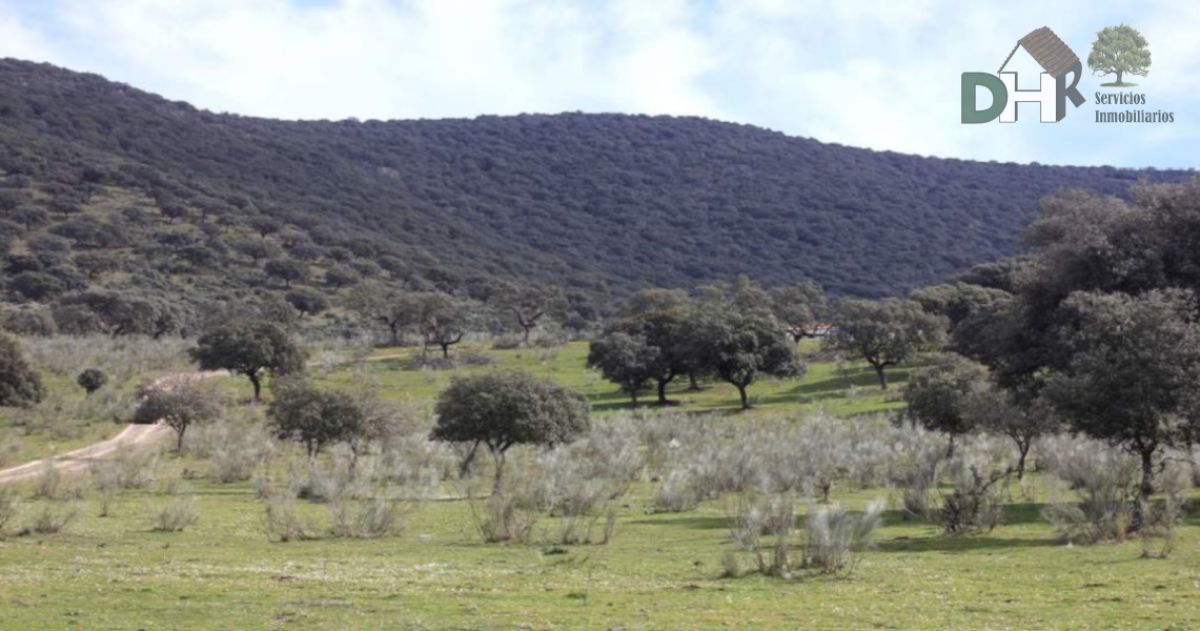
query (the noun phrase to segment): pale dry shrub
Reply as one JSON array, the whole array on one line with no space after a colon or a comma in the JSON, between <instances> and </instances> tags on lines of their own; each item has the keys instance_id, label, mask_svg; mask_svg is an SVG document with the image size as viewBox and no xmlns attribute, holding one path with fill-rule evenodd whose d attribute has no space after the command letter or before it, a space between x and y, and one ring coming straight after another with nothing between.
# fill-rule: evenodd
<instances>
[{"instance_id":1,"label":"pale dry shrub","mask_svg":"<svg viewBox=\"0 0 1200 631\"><path fill-rule=\"evenodd\" d=\"M56 534L65 529L78 515L78 508L71 504L48 503L39 511L31 522L21 531L21 535L40 534Z\"/></svg>"},{"instance_id":2,"label":"pale dry shrub","mask_svg":"<svg viewBox=\"0 0 1200 631\"><path fill-rule=\"evenodd\" d=\"M999 470L987 470L968 453L960 453L950 465L954 486L953 492L942 495L942 506L937 516L943 528L948 534L969 534L991 531L999 524L1002 516L1003 487L1014 470L1010 467Z\"/></svg>"},{"instance_id":3,"label":"pale dry shrub","mask_svg":"<svg viewBox=\"0 0 1200 631\"><path fill-rule=\"evenodd\" d=\"M330 533L335 537L356 538L377 538L397 534L403 531L405 518L410 510L407 506L389 498L386 489L381 489L373 496L360 500L341 496L332 498L328 505L328 516Z\"/></svg>"},{"instance_id":4,"label":"pale dry shrub","mask_svg":"<svg viewBox=\"0 0 1200 631\"><path fill-rule=\"evenodd\" d=\"M272 459L279 451L278 443L261 424L242 423L226 421L220 421L207 425L202 425L195 430L186 442L188 451L198 457L207 459L207 476L217 483L226 484L249 480L257 469Z\"/></svg>"},{"instance_id":5,"label":"pale dry shrub","mask_svg":"<svg viewBox=\"0 0 1200 631\"><path fill-rule=\"evenodd\" d=\"M153 515L152 530L162 532L180 532L192 525L199 519L199 510L194 497L178 497L173 500L155 509Z\"/></svg>"},{"instance_id":6,"label":"pale dry shrub","mask_svg":"<svg viewBox=\"0 0 1200 631\"><path fill-rule=\"evenodd\" d=\"M1072 543L1087 544L1108 540L1122 541L1129 535L1134 522L1135 501L1139 479L1139 467L1133 459L1109 449L1091 452L1073 450L1057 455L1054 474L1064 481L1067 488L1052 489L1051 501L1042 511L1042 517L1054 525L1062 538ZM1069 497L1068 489L1073 490L1074 498Z\"/></svg>"},{"instance_id":7,"label":"pale dry shrub","mask_svg":"<svg viewBox=\"0 0 1200 631\"><path fill-rule=\"evenodd\" d=\"M870 545L872 535L882 524L882 515L885 505L882 500L871 501L863 513L855 514L838 505L809 505L806 520L806 534L804 548L804 566L816 569L823 573L833 573L853 569L859 558L859 554Z\"/></svg>"},{"instance_id":8,"label":"pale dry shrub","mask_svg":"<svg viewBox=\"0 0 1200 631\"><path fill-rule=\"evenodd\" d=\"M264 527L270 540L280 542L301 541L319 539L319 529L309 520L301 516L298 510L295 496L287 491L282 491L266 497L263 501L264 511Z\"/></svg>"},{"instance_id":9,"label":"pale dry shrub","mask_svg":"<svg viewBox=\"0 0 1200 631\"><path fill-rule=\"evenodd\" d=\"M57 499L61 490L62 476L59 470L54 464L54 460L49 458L44 460L39 474L34 483L33 494L33 498L38 499Z\"/></svg>"},{"instance_id":10,"label":"pale dry shrub","mask_svg":"<svg viewBox=\"0 0 1200 631\"><path fill-rule=\"evenodd\" d=\"M9 524L14 522L20 515L20 495L11 489L4 489L0 488L0 537L3 537Z\"/></svg>"}]
</instances>

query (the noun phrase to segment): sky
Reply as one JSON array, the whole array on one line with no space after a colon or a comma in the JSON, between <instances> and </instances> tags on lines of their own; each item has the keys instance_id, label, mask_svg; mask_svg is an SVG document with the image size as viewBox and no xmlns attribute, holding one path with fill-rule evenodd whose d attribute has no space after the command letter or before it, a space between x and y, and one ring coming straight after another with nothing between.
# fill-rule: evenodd
<instances>
[{"instance_id":1,"label":"sky","mask_svg":"<svg viewBox=\"0 0 1200 631\"><path fill-rule=\"evenodd\" d=\"M456 0L0 0L0 56L42 61L89 72L213 111L292 119L417 119L573 111L689 115L754 125L827 142L924 155L981 160L1193 169L1200 160L1200 2L1189 0L1110 2L1105 0L991 1L617 0L612 1ZM1018 123L967 125L960 123L960 75L967 71L995 72L1021 36L1042 25L1052 28L1086 63L1079 89L1088 101L1057 124L1038 123L1036 104L1021 105ZM1098 30L1123 23L1133 26L1147 38L1153 59L1148 76L1132 78L1147 104L1133 109L1173 111L1173 124L1095 123L1094 111L1118 109L1093 103L1103 79L1086 70L1087 54Z\"/></svg>"}]
</instances>

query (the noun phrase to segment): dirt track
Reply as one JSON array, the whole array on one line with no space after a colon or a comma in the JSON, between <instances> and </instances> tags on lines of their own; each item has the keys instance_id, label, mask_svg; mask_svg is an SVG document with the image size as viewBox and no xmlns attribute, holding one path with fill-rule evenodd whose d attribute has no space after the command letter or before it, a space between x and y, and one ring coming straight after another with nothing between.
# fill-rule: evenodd
<instances>
[{"instance_id":1,"label":"dirt track","mask_svg":"<svg viewBox=\"0 0 1200 631\"><path fill-rule=\"evenodd\" d=\"M0 470L0 484L28 481L34 479L42 473L48 464L64 474L84 473L94 464L112 456L123 446L135 448L151 446L171 436L173 432L170 427L160 422L155 424L129 424L120 432L116 436L63 454L30 462L14 467ZM203 379L225 375L225 372L207 372L205 373L180 373L166 376L154 382L155 386L168 386L181 380L192 379Z\"/></svg>"},{"instance_id":2,"label":"dirt track","mask_svg":"<svg viewBox=\"0 0 1200 631\"><path fill-rule=\"evenodd\" d=\"M130 424L114 437L70 452L49 458L36 460L16 467L0 470L0 484L33 480L44 471L48 461L63 474L84 473L93 464L111 456L124 444L131 447L151 445L172 435L172 429L161 423L151 425L145 424Z\"/></svg>"}]
</instances>

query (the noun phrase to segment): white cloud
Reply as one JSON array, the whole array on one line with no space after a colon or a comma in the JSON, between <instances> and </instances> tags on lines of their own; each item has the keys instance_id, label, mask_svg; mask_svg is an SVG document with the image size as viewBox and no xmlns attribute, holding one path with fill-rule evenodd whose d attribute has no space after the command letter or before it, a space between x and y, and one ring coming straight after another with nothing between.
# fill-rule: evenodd
<instances>
[{"instance_id":1,"label":"white cloud","mask_svg":"<svg viewBox=\"0 0 1200 631\"><path fill-rule=\"evenodd\" d=\"M0 3L0 57L9 57L27 59L44 59L50 56L47 47L35 30L26 25L21 17L15 10Z\"/></svg>"},{"instance_id":2,"label":"white cloud","mask_svg":"<svg viewBox=\"0 0 1200 631\"><path fill-rule=\"evenodd\" d=\"M1037 26L1050 25L1084 57L1093 32L1108 24L1128 20L1151 39L1157 96L1180 110L1196 105L1200 84L1200 44L1192 32L1200 19L1200 4L1162 0L1138 8L1136 17L1118 3L1077 0L965 3L948 0L916 0L910 2L755 0L616 0L602 4L561 0L354 0L300 7L287 0L56 0L34 20L18 21L18 0L0 0L0 53L49 60L77 69L92 71L210 109L284 118L424 118L580 110L700 115L755 124L832 142L924 154L1024 161L1091 163L1109 159L1125 164L1179 164L1191 159L1167 131L1139 136L1125 129L1104 138L1079 115L1050 128L1035 124L962 126L958 121L959 74L966 70L995 70L1017 38ZM1193 137L1194 125L1177 125L1178 135Z\"/></svg>"}]
</instances>

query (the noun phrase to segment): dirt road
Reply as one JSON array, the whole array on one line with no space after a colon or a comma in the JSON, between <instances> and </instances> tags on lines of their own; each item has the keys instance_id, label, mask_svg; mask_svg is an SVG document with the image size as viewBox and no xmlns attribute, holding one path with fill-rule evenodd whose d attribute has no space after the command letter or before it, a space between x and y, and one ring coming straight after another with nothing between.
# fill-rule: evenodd
<instances>
[{"instance_id":1,"label":"dirt road","mask_svg":"<svg viewBox=\"0 0 1200 631\"><path fill-rule=\"evenodd\" d=\"M14 467L0 470L0 484L28 481L35 479L43 472L48 464L63 474L85 473L93 464L113 456L121 447L144 448L153 445L173 435L173 429L160 422L155 424L129 424L114 437L59 455L34 461ZM228 374L223 372L212 372L177 373L160 378L153 383L154 387L168 387L183 380L211 378Z\"/></svg>"}]
</instances>

